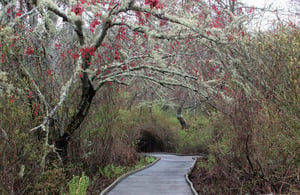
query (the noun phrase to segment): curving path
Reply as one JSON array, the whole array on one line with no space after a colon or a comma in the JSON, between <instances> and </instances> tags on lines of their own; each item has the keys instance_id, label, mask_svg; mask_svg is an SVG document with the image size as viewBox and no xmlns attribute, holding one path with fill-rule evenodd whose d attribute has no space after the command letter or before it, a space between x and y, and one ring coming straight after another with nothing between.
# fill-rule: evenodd
<instances>
[{"instance_id":1,"label":"curving path","mask_svg":"<svg viewBox=\"0 0 300 195\"><path fill-rule=\"evenodd\" d=\"M194 162L193 156L179 156L168 154L151 154L149 155L161 158L157 163L152 166L141 171L135 173L125 178L118 183L111 191L106 194L110 195L191 195L193 194L191 189L185 178L185 175L192 166Z\"/></svg>"}]
</instances>

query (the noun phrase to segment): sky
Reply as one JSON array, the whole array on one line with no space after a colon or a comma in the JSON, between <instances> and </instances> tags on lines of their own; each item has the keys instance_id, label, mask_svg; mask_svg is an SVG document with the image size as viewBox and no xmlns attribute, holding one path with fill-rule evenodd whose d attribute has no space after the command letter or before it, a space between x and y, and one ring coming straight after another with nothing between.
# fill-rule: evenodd
<instances>
[{"instance_id":1,"label":"sky","mask_svg":"<svg viewBox=\"0 0 300 195\"><path fill-rule=\"evenodd\" d=\"M246 4L258 6L263 6L263 5L272 3L277 7L282 7L283 5L283 8L286 4L287 6L290 1L291 0L289 0L244 0L242 1L246 3Z\"/></svg>"},{"instance_id":2,"label":"sky","mask_svg":"<svg viewBox=\"0 0 300 195\"><path fill-rule=\"evenodd\" d=\"M277 13L273 12L273 13L269 12L262 14L264 15L259 15L259 16L255 22L255 28L264 29L265 29L271 26L274 20L277 20L277 15L283 21L291 21L299 25L300 23L300 19L299 15L296 15L295 12L296 12L300 13L300 9L299 11L297 10L290 4L292 0L242 0L243 3L250 6L258 7L262 8L268 5L272 4L272 10L276 10L277 8L278 12ZM290 15L292 11L294 14ZM293 0L296 1L300 1L300 0Z\"/></svg>"}]
</instances>

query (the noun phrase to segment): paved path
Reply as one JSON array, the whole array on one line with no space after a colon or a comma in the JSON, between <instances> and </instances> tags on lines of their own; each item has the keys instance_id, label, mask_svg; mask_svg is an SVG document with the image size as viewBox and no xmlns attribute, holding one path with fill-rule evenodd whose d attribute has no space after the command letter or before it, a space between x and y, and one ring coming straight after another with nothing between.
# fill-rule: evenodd
<instances>
[{"instance_id":1,"label":"paved path","mask_svg":"<svg viewBox=\"0 0 300 195\"><path fill-rule=\"evenodd\" d=\"M159 157L162 159L152 166L143 170L133 174L124 179L113 188L107 195L191 195L193 194L187 182L186 183L185 175L189 169L193 164L194 161L192 156L178 156L167 154L150 154L153 156Z\"/></svg>"}]
</instances>

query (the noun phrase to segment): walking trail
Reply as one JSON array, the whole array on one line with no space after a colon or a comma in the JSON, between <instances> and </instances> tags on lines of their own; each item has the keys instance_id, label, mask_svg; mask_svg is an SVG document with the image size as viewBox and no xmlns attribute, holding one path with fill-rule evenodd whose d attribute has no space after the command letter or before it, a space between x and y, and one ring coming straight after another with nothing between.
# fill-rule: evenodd
<instances>
[{"instance_id":1,"label":"walking trail","mask_svg":"<svg viewBox=\"0 0 300 195\"><path fill-rule=\"evenodd\" d=\"M141 171L135 173L127 177L119 182L112 190L107 193L109 195L193 195L192 191L189 185L186 180L185 175L192 166L195 160L194 160L193 156L179 156L168 154L150 154L153 156L161 158L157 163L152 166Z\"/></svg>"}]
</instances>

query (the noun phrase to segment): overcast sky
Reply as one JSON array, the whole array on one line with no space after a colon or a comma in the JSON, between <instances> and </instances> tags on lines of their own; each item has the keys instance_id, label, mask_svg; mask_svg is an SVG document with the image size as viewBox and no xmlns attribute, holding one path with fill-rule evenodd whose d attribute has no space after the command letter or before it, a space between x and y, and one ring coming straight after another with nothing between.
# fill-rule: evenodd
<instances>
[{"instance_id":1,"label":"overcast sky","mask_svg":"<svg viewBox=\"0 0 300 195\"><path fill-rule=\"evenodd\" d=\"M300 20L299 16L300 15L296 16L295 12L298 12L298 15L300 11L297 10L290 4L292 0L243 0L241 1L250 6L253 6L262 8L271 4L272 4L272 10L278 10L277 16L276 17L276 13L265 13L256 18L260 20L255 22L255 28L265 29L271 26L274 20L277 20L278 15L280 19L284 21L292 21L297 24L299 25L300 24ZM300 1L298 0L293 0L296 1ZM295 14L290 14L293 13Z\"/></svg>"},{"instance_id":2,"label":"overcast sky","mask_svg":"<svg viewBox=\"0 0 300 195\"><path fill-rule=\"evenodd\" d=\"M274 4L274 6L278 8L282 8L287 6L289 4L290 0L244 0L242 1L249 5L260 6L262 7L263 6L267 4L272 4L270 3Z\"/></svg>"}]
</instances>

